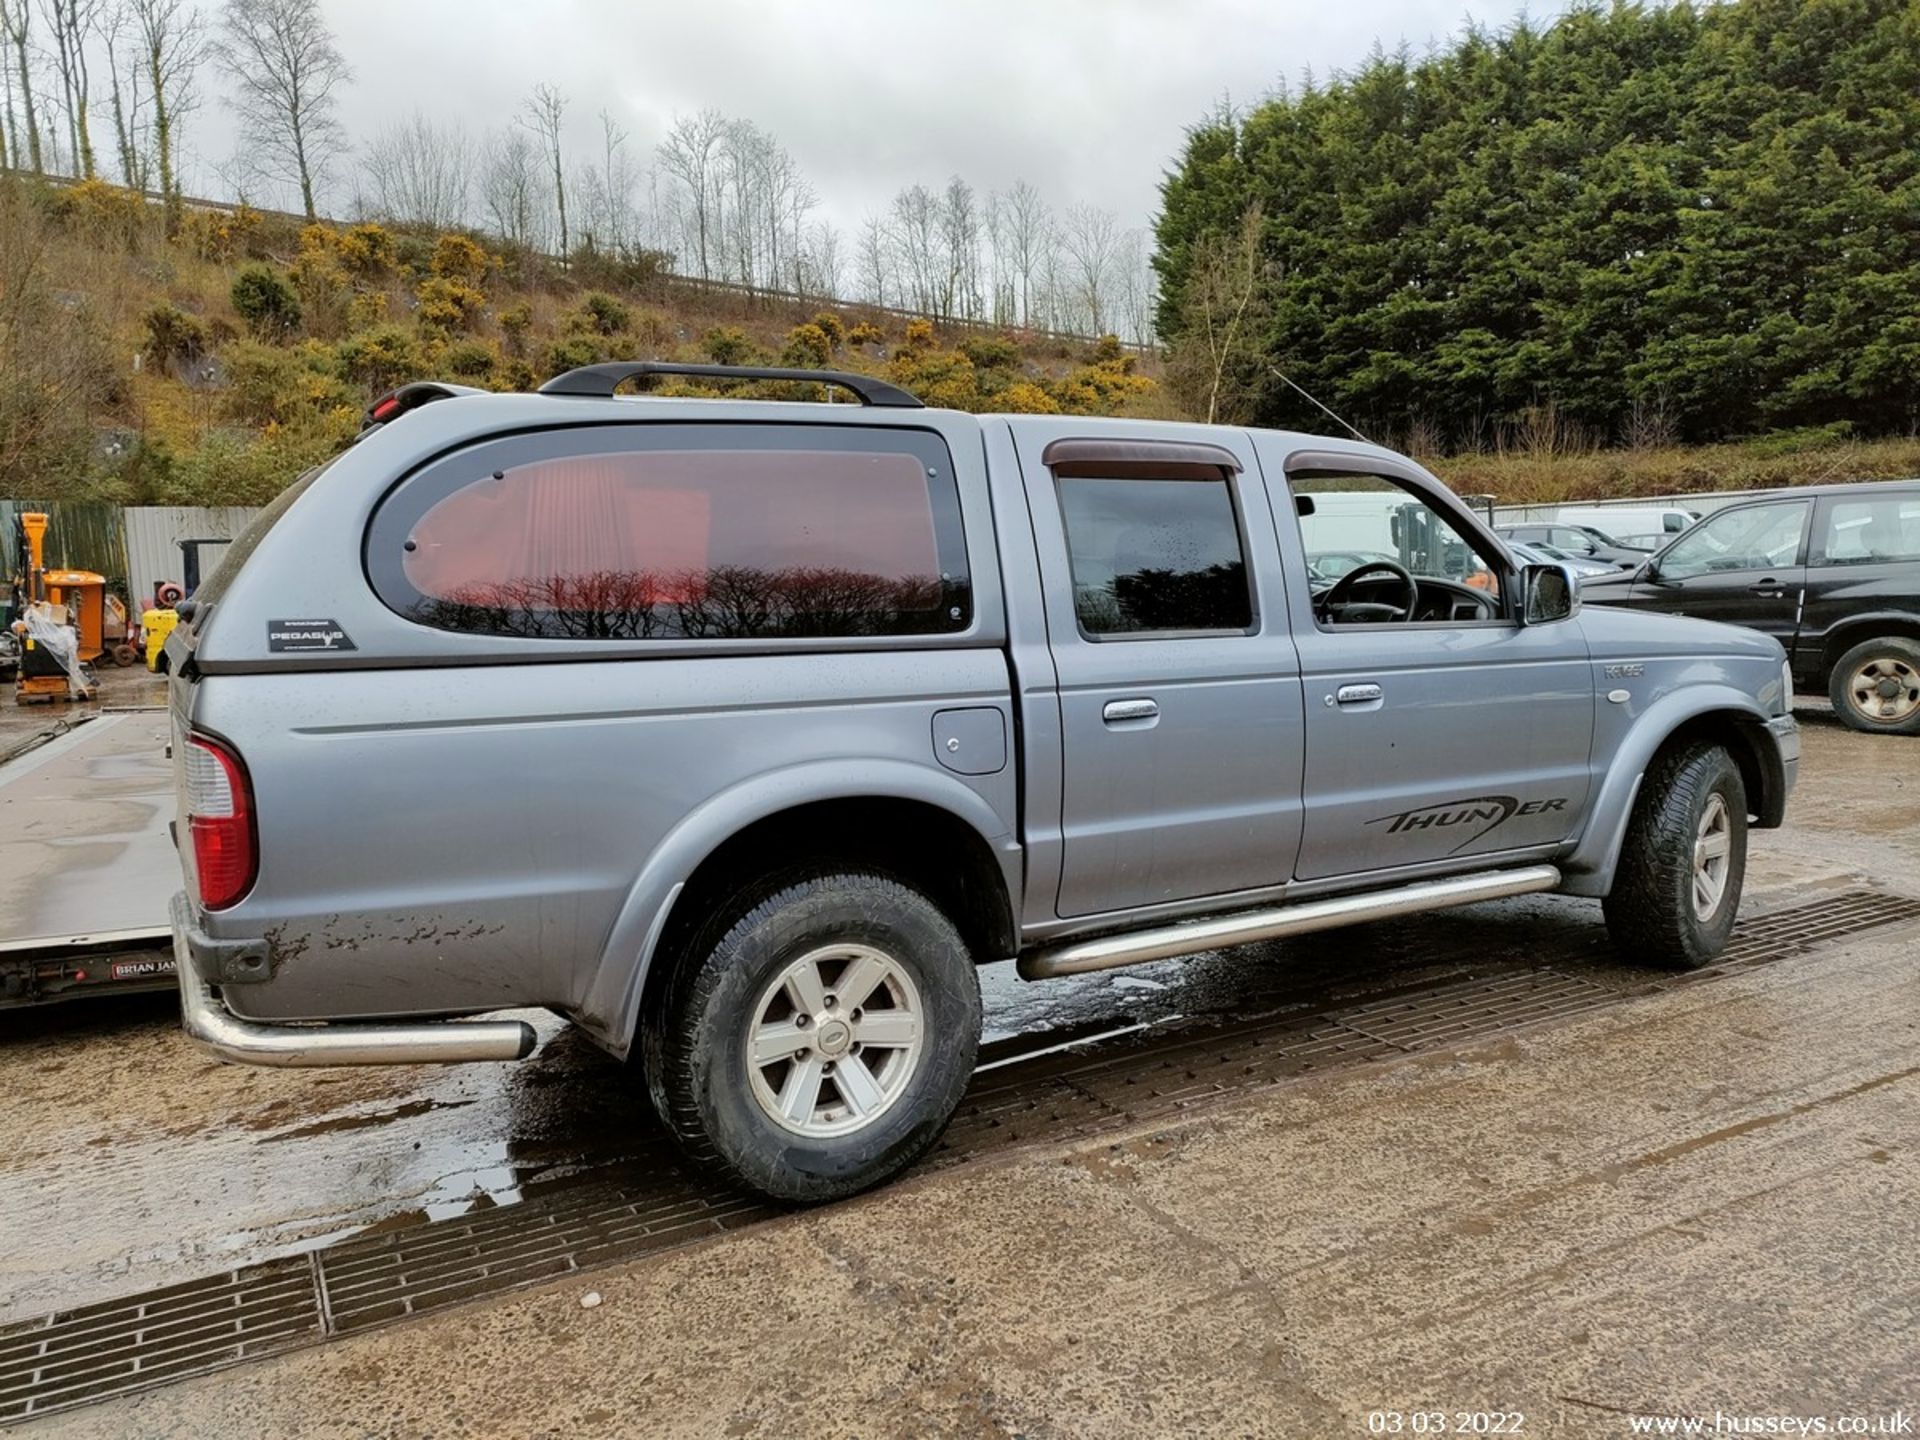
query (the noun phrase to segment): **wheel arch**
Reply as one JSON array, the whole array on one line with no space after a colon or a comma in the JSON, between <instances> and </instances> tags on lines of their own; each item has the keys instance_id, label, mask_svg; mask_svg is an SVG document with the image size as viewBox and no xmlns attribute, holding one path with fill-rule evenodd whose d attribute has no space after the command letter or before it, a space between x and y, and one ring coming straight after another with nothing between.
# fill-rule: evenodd
<instances>
[{"instance_id":1,"label":"wheel arch","mask_svg":"<svg viewBox=\"0 0 1920 1440\"><path fill-rule=\"evenodd\" d=\"M1727 686L1711 686L1672 694L1644 713L1613 758L1580 841L1562 864L1564 893L1594 897L1605 896L1611 889L1632 811L1645 773L1663 750L1703 741L1724 745L1739 766L1748 795L1748 810L1758 828L1776 828L1782 821L1790 784L1767 726L1768 718L1751 696Z\"/></svg>"},{"instance_id":2,"label":"wheel arch","mask_svg":"<svg viewBox=\"0 0 1920 1440\"><path fill-rule=\"evenodd\" d=\"M1849 617L1830 628L1821 639L1820 666L1816 679L1823 690L1841 657L1852 648L1867 641L1892 635L1920 644L1920 615L1912 612L1890 611Z\"/></svg>"},{"instance_id":3,"label":"wheel arch","mask_svg":"<svg viewBox=\"0 0 1920 1440\"><path fill-rule=\"evenodd\" d=\"M573 1018L611 1052L623 1057L632 1049L642 1018L671 968L667 961L720 899L792 864L796 845L805 845L800 861L819 860L891 874L928 894L952 919L978 959L1011 957L1016 946L1021 857L1017 839L986 799L958 781L903 762L842 761L806 766L753 778L714 797L684 818L652 853L630 891Z\"/></svg>"}]
</instances>

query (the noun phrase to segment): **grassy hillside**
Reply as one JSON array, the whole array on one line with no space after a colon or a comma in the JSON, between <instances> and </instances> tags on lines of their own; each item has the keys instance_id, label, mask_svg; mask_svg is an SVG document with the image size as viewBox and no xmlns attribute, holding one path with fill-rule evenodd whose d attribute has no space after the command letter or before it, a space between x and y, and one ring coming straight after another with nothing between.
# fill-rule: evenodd
<instances>
[{"instance_id":1,"label":"grassy hillside","mask_svg":"<svg viewBox=\"0 0 1920 1440\"><path fill-rule=\"evenodd\" d=\"M57 189L0 179L0 411L0 495L176 504L257 504L351 439L371 398L410 379L441 378L494 389L526 389L567 368L609 359L649 358L848 369L885 377L935 404L976 411L1161 414L1160 389L1139 358L1111 340L1088 344L1010 332L952 331L856 307L810 306L689 286L658 273L653 264L578 257L564 272L541 257L504 251L471 234L419 234L373 226L304 225L256 212L187 212L177 234L165 235L159 212L135 195L95 182ZM756 386L748 394L792 393L797 387ZM685 383L668 393L720 393Z\"/></svg>"},{"instance_id":2,"label":"grassy hillside","mask_svg":"<svg viewBox=\"0 0 1920 1440\"><path fill-rule=\"evenodd\" d=\"M496 388L526 388L567 367L618 357L842 367L889 378L935 404L967 409L1181 417L1179 401L1158 382L1157 365L1109 343L1076 344L1013 332L951 331L851 307L823 308L694 289L641 265L581 259L564 275L542 258L504 252L473 236L406 233L369 225L308 227L259 213L188 212L177 235L162 234L159 214L135 196L97 183L57 189L0 179L0 496L135 503L257 504L351 439L370 398L409 379L442 378ZM1424 432L1379 438L1420 456L1462 493L1490 493L1511 504L1920 475L1920 437L1854 442L1844 424L1703 447L1593 448L1576 426L1541 424L1518 428L1490 453L1440 455Z\"/></svg>"}]
</instances>

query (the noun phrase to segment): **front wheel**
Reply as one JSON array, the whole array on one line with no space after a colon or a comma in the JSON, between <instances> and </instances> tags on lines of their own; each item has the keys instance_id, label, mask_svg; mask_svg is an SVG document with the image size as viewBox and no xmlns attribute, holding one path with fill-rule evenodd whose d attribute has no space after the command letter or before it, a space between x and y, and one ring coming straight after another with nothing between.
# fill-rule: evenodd
<instances>
[{"instance_id":1,"label":"front wheel","mask_svg":"<svg viewBox=\"0 0 1920 1440\"><path fill-rule=\"evenodd\" d=\"M718 937L699 940L669 988L664 1011L648 1029L644 1050L648 1083L659 1114L690 1157L738 1184L778 1201L808 1203L844 1198L905 1171L939 1139L971 1076L981 1028L981 1002L974 964L952 922L923 895L887 877L864 873L834 873L789 882L738 916Z\"/></svg>"},{"instance_id":2,"label":"front wheel","mask_svg":"<svg viewBox=\"0 0 1920 1440\"><path fill-rule=\"evenodd\" d=\"M1742 775L1730 754L1718 745L1698 745L1666 752L1647 771L1630 820L1614 882L1603 906L1610 936L1628 960L1690 970L1711 963L1724 950L1735 920L1743 885L1748 833L1747 799Z\"/></svg>"},{"instance_id":3,"label":"front wheel","mask_svg":"<svg viewBox=\"0 0 1920 1440\"><path fill-rule=\"evenodd\" d=\"M1851 728L1867 733L1906 735L1920 734L1920 643L1901 637L1884 637L1852 647L1836 663L1829 678L1829 696L1839 718Z\"/></svg>"}]
</instances>

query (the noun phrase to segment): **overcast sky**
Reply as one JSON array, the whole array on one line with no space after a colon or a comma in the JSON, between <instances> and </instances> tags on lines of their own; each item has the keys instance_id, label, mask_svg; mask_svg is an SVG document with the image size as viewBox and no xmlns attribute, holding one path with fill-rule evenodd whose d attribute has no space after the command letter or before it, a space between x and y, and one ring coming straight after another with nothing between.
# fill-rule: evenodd
<instances>
[{"instance_id":1,"label":"overcast sky","mask_svg":"<svg viewBox=\"0 0 1920 1440\"><path fill-rule=\"evenodd\" d=\"M1157 185L1188 127L1224 95L1244 104L1310 68L1319 76L1361 63L1374 43L1422 48L1457 32L1468 18L1462 0L792 0L321 0L355 76L341 115L358 139L416 108L478 135L507 123L532 84L552 81L571 97L570 140L583 156L598 152L598 110L610 111L646 162L675 114L710 107L757 122L787 146L822 198L820 215L849 232L908 183L940 184L957 172L983 192L1026 178L1057 208L1079 200L1112 209L1127 226L1147 224L1157 207ZM220 188L211 168L233 150L233 126L211 74L188 137L204 187ZM1473 18L1500 27L1525 10L1544 20L1565 7L1556 0L1478 0ZM333 200L341 204L353 187L336 182Z\"/></svg>"}]
</instances>

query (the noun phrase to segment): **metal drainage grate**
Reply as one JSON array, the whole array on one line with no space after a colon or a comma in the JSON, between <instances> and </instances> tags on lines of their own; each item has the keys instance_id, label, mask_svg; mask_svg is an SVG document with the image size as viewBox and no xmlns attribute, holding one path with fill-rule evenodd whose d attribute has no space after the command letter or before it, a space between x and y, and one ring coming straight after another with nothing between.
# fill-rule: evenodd
<instances>
[{"instance_id":1,"label":"metal drainage grate","mask_svg":"<svg viewBox=\"0 0 1920 1440\"><path fill-rule=\"evenodd\" d=\"M41 1415L197 1374L318 1339L323 1332L313 1263L299 1256L138 1296L57 1313L0 1330L0 1423Z\"/></svg>"},{"instance_id":2,"label":"metal drainage grate","mask_svg":"<svg viewBox=\"0 0 1920 1440\"><path fill-rule=\"evenodd\" d=\"M0 1327L0 1425L123 1395L455 1304L672 1248L769 1219L774 1209L685 1173L662 1137L618 1171L567 1182L510 1207L349 1239L327 1249L161 1290ZM1480 971L1356 997L1296 996L1276 1013L1219 1024L1151 1027L1121 1039L1007 1056L980 1073L929 1167L944 1168L1023 1144L1057 1143L1181 1112L1229 1096L1250 1094L1297 1078L1400 1055L1456 1047L1526 1026L1578 1016L1626 998L1745 970L1878 927L1920 920L1920 899L1854 890L1741 922L1723 960L1696 974L1609 985L1560 967L1588 964L1602 943L1578 938L1550 956L1481 957Z\"/></svg>"}]
</instances>

